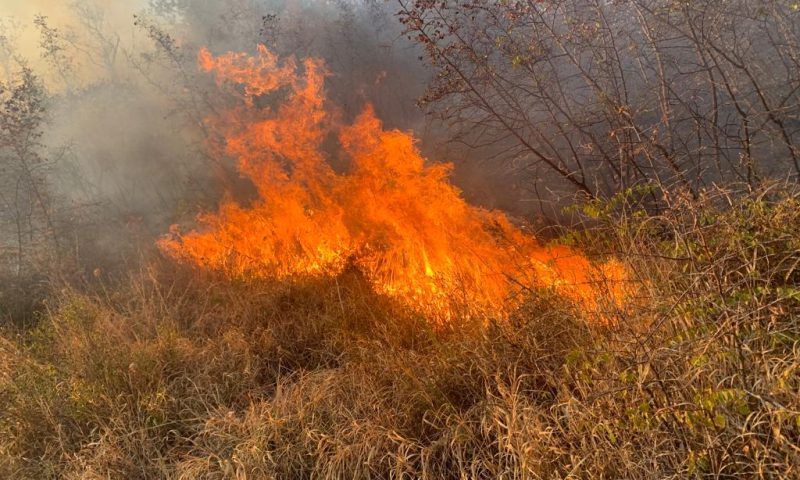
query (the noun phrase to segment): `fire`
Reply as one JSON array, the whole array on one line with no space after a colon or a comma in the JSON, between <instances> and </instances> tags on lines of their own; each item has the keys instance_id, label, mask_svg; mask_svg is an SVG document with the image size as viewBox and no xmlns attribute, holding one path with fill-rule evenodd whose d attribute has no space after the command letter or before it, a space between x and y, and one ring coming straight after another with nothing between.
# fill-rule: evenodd
<instances>
[{"instance_id":1,"label":"fire","mask_svg":"<svg viewBox=\"0 0 800 480\"><path fill-rule=\"evenodd\" d=\"M597 265L567 246L546 247L512 224L504 214L470 206L448 180L451 164L427 164L410 133L385 129L369 104L351 124L345 123L326 99L324 90L325 66L319 59L306 59L301 65L291 58L282 61L261 45L256 56L235 52L215 57L204 49L199 53L199 64L203 71L213 73L221 90L240 97L239 105L206 120L210 129L221 137L210 145L214 152L236 159L239 172L253 183L259 196L245 206L227 197L216 212L199 215L197 230L181 234L176 227L158 244L171 257L235 277L284 277L302 275L335 275L349 265L359 268L375 289L439 320L445 319L457 308L475 314L502 316L518 305L526 289L551 287L587 311L595 311L602 296L621 303L624 268L614 261ZM335 171L330 162L344 158L348 166L345 173Z\"/></svg>"}]
</instances>

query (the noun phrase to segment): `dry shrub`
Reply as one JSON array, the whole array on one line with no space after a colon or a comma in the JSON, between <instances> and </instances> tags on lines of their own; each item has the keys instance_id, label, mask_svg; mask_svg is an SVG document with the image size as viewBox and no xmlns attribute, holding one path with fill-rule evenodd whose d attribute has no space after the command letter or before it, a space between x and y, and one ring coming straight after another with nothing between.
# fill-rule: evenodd
<instances>
[{"instance_id":1,"label":"dry shrub","mask_svg":"<svg viewBox=\"0 0 800 480\"><path fill-rule=\"evenodd\" d=\"M461 320L439 329L371 291L357 272L349 271L335 279L301 279L288 283L231 283L158 264L132 276L131 282L91 294L67 288L52 301L47 316L34 331L7 331L0 346L0 474L8 478L649 478L723 477L789 478L798 476L800 428L798 311L800 307L800 196L788 185L772 185L739 197L723 190L709 191L699 199L670 197L671 209L659 215L646 214L637 199L653 192L632 190L606 203L589 203L584 209L596 228L571 233L563 239L600 251L617 250L634 272L636 297L624 311L610 311L617 323L602 326L588 322L567 302L545 291L536 292L510 321L485 323Z\"/></svg>"}]
</instances>

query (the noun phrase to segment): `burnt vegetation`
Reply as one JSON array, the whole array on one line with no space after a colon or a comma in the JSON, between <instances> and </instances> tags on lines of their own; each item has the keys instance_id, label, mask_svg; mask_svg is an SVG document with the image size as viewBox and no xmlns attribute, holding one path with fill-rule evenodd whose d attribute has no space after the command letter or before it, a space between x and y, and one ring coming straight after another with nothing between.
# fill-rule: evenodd
<instances>
[{"instance_id":1,"label":"burnt vegetation","mask_svg":"<svg viewBox=\"0 0 800 480\"><path fill-rule=\"evenodd\" d=\"M800 478L800 48L800 4L786 0L625 0L321 2L150 0L120 25L97 3L73 2L69 19L27 18L39 41L35 55L20 48L23 21L0 20L0 478L510 478ZM510 198L496 171L511 172L531 201L517 211L544 242L579 251L598 262L616 259L625 265L625 303L599 303L605 322L550 287L528 284L510 315L457 315L435 322L389 295L377 293L355 260L332 276L300 274L280 279L235 277L177 262L155 247L173 224L187 225L232 197L246 206L258 189L240 174L208 119L233 106L196 64L198 50L254 52L260 42L283 57L320 57L327 63L326 94L340 106L335 120L352 121L367 101L388 127L416 130L422 153L476 159L489 187ZM253 109L272 109L281 92L256 99Z\"/></svg>"}]
</instances>

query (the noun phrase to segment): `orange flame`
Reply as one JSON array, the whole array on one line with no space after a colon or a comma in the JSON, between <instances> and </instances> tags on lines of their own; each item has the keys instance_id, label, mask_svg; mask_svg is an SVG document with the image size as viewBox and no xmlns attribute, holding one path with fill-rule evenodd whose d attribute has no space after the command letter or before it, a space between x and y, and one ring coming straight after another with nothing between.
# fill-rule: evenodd
<instances>
[{"instance_id":1,"label":"orange flame","mask_svg":"<svg viewBox=\"0 0 800 480\"><path fill-rule=\"evenodd\" d=\"M385 129L368 105L352 124L343 124L325 99L323 84L327 73L321 60L306 58L301 67L292 59L281 61L261 45L257 57L235 52L216 57L204 49L198 54L201 69L215 74L218 86L241 97L240 105L206 121L224 139L214 148L238 161L238 169L257 188L258 198L246 206L226 197L217 212L199 215L199 229L182 235L174 225L171 234L158 243L171 257L236 277L285 277L295 275L335 275L351 263L362 271L375 289L439 320L446 319L456 307L473 313L502 316L519 304L522 291L532 287L551 287L588 311L595 311L602 296L620 303L624 295L620 285L626 273L618 262L594 264L568 246L545 247L510 223L504 214L467 205L459 190L448 182L451 164L426 165L410 133ZM334 172L330 160L341 157L350 165L345 173ZM278 107L259 106L268 96L280 99ZM329 148L331 137L339 140L337 148ZM611 280L598 285L597 279Z\"/></svg>"}]
</instances>

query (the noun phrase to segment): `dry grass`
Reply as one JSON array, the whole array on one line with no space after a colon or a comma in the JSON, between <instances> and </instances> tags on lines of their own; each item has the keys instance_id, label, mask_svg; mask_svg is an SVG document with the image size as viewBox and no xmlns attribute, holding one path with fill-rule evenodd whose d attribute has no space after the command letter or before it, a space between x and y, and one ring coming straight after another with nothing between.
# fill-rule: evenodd
<instances>
[{"instance_id":1,"label":"dry grass","mask_svg":"<svg viewBox=\"0 0 800 480\"><path fill-rule=\"evenodd\" d=\"M0 473L3 478L682 478L800 478L800 287L800 195L776 185L727 203L727 192L710 192L700 200L674 199L669 213L647 216L635 203L636 192L584 209L601 227L568 237L578 244L620 251L637 276L637 298L614 327L590 326L566 302L540 291L508 322L483 325L466 321L439 330L371 292L355 271L329 280L299 280L292 284L231 284L164 267L150 267L132 276L129 283L94 294L67 289L56 295L35 330L7 330L0 342Z\"/></svg>"}]
</instances>

